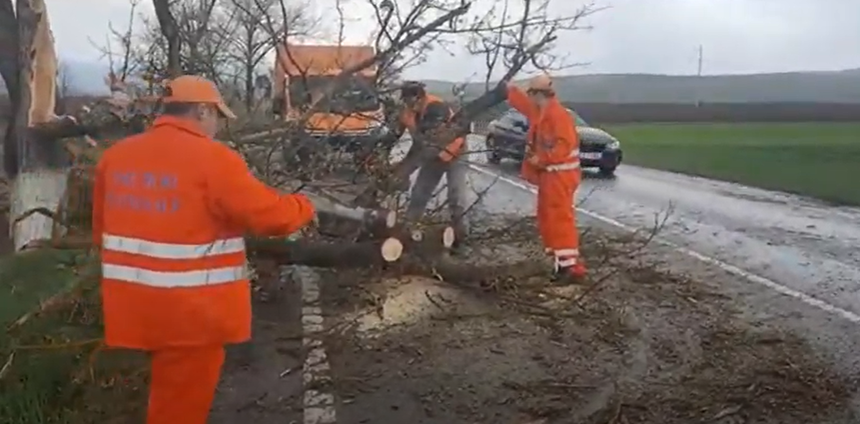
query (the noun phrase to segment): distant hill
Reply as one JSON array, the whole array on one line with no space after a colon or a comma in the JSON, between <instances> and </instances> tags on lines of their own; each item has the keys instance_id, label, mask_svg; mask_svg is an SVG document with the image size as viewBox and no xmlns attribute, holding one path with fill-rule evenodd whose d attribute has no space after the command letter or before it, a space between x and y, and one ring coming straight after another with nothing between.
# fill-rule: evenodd
<instances>
[{"instance_id":1,"label":"distant hill","mask_svg":"<svg viewBox=\"0 0 860 424\"><path fill-rule=\"evenodd\" d=\"M698 100L707 103L794 102L860 103L860 69L851 69L842 71L822 72L801 72L741 75L683 76L644 74L598 74L556 77L554 83L561 98L566 101L596 103L694 103ZM454 83L427 79L426 83L429 91L447 97L451 96ZM466 97L470 98L478 95L484 91L484 83L474 83L466 86Z\"/></svg>"},{"instance_id":2,"label":"distant hill","mask_svg":"<svg viewBox=\"0 0 860 424\"><path fill-rule=\"evenodd\" d=\"M690 76L643 74L597 74L556 77L555 84L561 98L566 101L582 103L694 103L698 100L708 103L818 102L829 103L860 103L860 68L840 71L775 73L767 74ZM107 90L102 79L108 70L107 66L96 63L73 61L64 61L73 94L104 94ZM426 80L429 91L447 97L452 96L453 81ZM484 91L484 83L471 83L466 88L468 97L475 97ZM0 80L0 93L5 91Z\"/></svg>"},{"instance_id":3,"label":"distant hill","mask_svg":"<svg viewBox=\"0 0 860 424\"><path fill-rule=\"evenodd\" d=\"M61 63L68 87L70 95L93 95L106 94L108 90L103 78L109 73L109 66L96 63L92 63L83 61L63 60ZM7 93L6 88L3 80L0 77L0 93Z\"/></svg>"}]
</instances>

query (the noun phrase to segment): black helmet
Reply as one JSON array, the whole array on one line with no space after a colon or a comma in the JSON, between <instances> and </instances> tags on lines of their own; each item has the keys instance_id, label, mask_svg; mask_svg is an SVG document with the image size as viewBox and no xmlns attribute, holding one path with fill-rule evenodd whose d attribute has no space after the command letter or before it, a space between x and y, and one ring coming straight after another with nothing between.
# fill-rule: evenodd
<instances>
[{"instance_id":1,"label":"black helmet","mask_svg":"<svg viewBox=\"0 0 860 424\"><path fill-rule=\"evenodd\" d=\"M417 81L405 81L402 85L400 90L401 98L409 98L420 97L425 95L425 84L421 82Z\"/></svg>"}]
</instances>

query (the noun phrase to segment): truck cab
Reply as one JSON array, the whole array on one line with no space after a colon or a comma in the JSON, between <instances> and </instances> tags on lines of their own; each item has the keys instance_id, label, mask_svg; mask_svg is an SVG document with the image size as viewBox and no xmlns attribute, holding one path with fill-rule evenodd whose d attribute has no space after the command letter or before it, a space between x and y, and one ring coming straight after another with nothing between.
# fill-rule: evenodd
<instances>
[{"instance_id":1,"label":"truck cab","mask_svg":"<svg viewBox=\"0 0 860 424\"><path fill-rule=\"evenodd\" d=\"M303 128L306 133L321 143L351 151L359 150L364 146L375 143L388 129L384 122L384 106L379 97L376 84L378 67L372 66L351 75L329 96L324 98L323 94L335 80L342 71L374 56L376 51L370 46L326 45L307 45L287 44L278 48L274 73L273 112L277 118L288 121L301 119L312 106L316 106L314 113L309 116Z\"/></svg>"}]
</instances>

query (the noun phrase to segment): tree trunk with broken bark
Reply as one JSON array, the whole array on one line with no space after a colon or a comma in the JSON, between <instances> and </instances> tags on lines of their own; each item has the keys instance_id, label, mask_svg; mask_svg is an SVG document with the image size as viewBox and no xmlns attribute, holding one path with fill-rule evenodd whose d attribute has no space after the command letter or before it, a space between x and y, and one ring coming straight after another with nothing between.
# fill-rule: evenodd
<instances>
[{"instance_id":1,"label":"tree trunk with broken bark","mask_svg":"<svg viewBox=\"0 0 860 424\"><path fill-rule=\"evenodd\" d=\"M42 138L30 131L31 126L53 120L56 94L57 61L47 11L43 0L17 0L16 5L17 42L16 77L11 83L7 80L7 85L14 85L16 89L12 100L14 117L4 145L14 149L4 152L7 156L5 161L7 177L11 180L10 204L11 232L16 250L24 248L30 241L51 236L56 228L53 220L40 214L35 214L17 222L13 219L31 209L40 208L56 210L60 204L66 189L67 173L70 163L69 158L60 145L49 139Z\"/></svg>"}]
</instances>

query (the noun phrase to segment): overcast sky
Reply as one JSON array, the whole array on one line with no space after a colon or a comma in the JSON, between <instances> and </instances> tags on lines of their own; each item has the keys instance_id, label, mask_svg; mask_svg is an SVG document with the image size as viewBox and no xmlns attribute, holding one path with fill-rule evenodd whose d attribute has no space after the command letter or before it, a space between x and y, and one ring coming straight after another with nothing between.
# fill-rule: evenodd
<instances>
[{"instance_id":1,"label":"overcast sky","mask_svg":"<svg viewBox=\"0 0 860 424\"><path fill-rule=\"evenodd\" d=\"M587 19L593 30L562 34L558 49L578 62L589 62L587 66L571 70L566 73L651 73L690 74L696 72L698 45L704 47L704 73L709 74L771 72L803 70L835 70L860 67L860 0L596 0L597 4L611 7ZM122 28L127 24L129 7L127 0L46 0L58 49L62 58L78 62L96 62L100 55L89 40L103 44L109 21ZM431 62L409 71L409 78L456 80L477 79L483 68L481 60L471 60L461 52L454 53L434 52ZM365 0L347 0L350 18L346 35L352 41L365 41L372 28ZM584 3L580 0L553 0L553 9L569 13ZM316 14L334 10L328 4L334 0L320 0L316 2ZM150 0L142 0L144 13L151 13ZM336 15L331 15L326 22L336 22ZM408 4L410 0L399 0L401 4Z\"/></svg>"}]
</instances>

